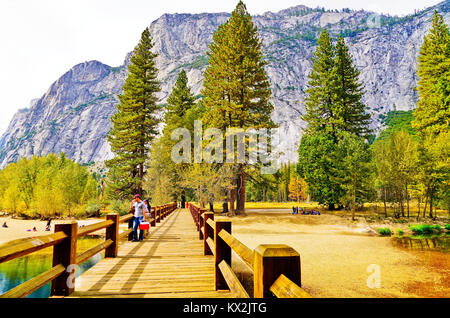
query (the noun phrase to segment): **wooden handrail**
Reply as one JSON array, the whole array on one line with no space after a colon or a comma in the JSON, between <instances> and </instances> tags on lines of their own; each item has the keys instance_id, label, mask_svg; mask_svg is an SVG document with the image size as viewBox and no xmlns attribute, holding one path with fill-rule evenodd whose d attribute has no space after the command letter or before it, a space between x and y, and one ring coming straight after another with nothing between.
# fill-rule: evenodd
<instances>
[{"instance_id":1,"label":"wooden handrail","mask_svg":"<svg viewBox=\"0 0 450 318\"><path fill-rule=\"evenodd\" d=\"M60 264L47 271L38 275L31 279L13 288L1 295L0 294L0 298L23 298L25 297L54 279L64 272L65 272L66 268Z\"/></svg>"},{"instance_id":2,"label":"wooden handrail","mask_svg":"<svg viewBox=\"0 0 450 318\"><path fill-rule=\"evenodd\" d=\"M134 216L134 215L129 213L129 214L122 216L121 216L119 221L120 223L125 222L133 218Z\"/></svg>"},{"instance_id":3,"label":"wooden handrail","mask_svg":"<svg viewBox=\"0 0 450 318\"><path fill-rule=\"evenodd\" d=\"M121 217L117 214L108 214L105 221L98 222L84 227L78 228L78 223L74 222L55 225L55 233L41 236L11 241L0 246L0 264L7 261L32 253L45 248L53 246L53 267L49 270L11 289L0 296L4 298L17 297L25 297L49 282L52 281L51 295L70 295L75 288L67 286L67 280L71 273L67 272L69 265L79 264L83 262L102 251L105 250L105 257L117 257L118 241L128 235L128 240L131 240L133 215L129 214ZM76 254L76 243L77 239L91 233L102 229L106 229L106 237L105 241L77 255ZM178 204L172 203L159 206L153 207L151 211L159 211L159 219L164 218L172 212L176 210ZM119 224L128 221L128 230L119 234ZM149 219L151 223L156 219Z\"/></svg>"},{"instance_id":4,"label":"wooden handrail","mask_svg":"<svg viewBox=\"0 0 450 318\"><path fill-rule=\"evenodd\" d=\"M253 272L254 255L253 251L238 240L226 231L224 230L223 230L218 234L232 249L244 262Z\"/></svg>"},{"instance_id":5,"label":"wooden handrail","mask_svg":"<svg viewBox=\"0 0 450 318\"><path fill-rule=\"evenodd\" d=\"M303 289L289 279L284 275L282 273L270 288L270 290L276 297L281 298L312 298L312 296Z\"/></svg>"},{"instance_id":6,"label":"wooden handrail","mask_svg":"<svg viewBox=\"0 0 450 318\"><path fill-rule=\"evenodd\" d=\"M212 238L208 237L206 240L206 242L212 253L214 256L215 250L214 246L215 248L214 242Z\"/></svg>"},{"instance_id":7,"label":"wooden handrail","mask_svg":"<svg viewBox=\"0 0 450 318\"><path fill-rule=\"evenodd\" d=\"M105 221L99 222L86 226L82 227L78 230L77 238L83 237L84 236L90 233L106 228L114 224L114 222L109 220Z\"/></svg>"},{"instance_id":8,"label":"wooden handrail","mask_svg":"<svg viewBox=\"0 0 450 318\"><path fill-rule=\"evenodd\" d=\"M215 227L215 223L212 219L208 219L206 223L214 229Z\"/></svg>"},{"instance_id":9,"label":"wooden handrail","mask_svg":"<svg viewBox=\"0 0 450 318\"><path fill-rule=\"evenodd\" d=\"M48 247L53 246L60 242L68 236L61 232L57 232L52 234L34 237L25 239L10 245L6 244L3 244L4 247L0 248L0 263L1 263L15 259Z\"/></svg>"},{"instance_id":10,"label":"wooden handrail","mask_svg":"<svg viewBox=\"0 0 450 318\"><path fill-rule=\"evenodd\" d=\"M234 294L236 297L241 298L249 298L248 294L231 268L225 261L222 261L218 266L226 281L230 289Z\"/></svg>"},{"instance_id":11,"label":"wooden handrail","mask_svg":"<svg viewBox=\"0 0 450 318\"><path fill-rule=\"evenodd\" d=\"M231 234L231 222L214 220L214 213L202 214L199 207L189 203L189 209L197 226L200 236L204 243L204 255L214 255L215 259L215 281L216 289L223 289L224 283L237 297L248 297L247 293L238 280L231 268L231 251L234 251L251 270L253 272L254 286L254 298L268 297L271 292L271 294L281 298L304 298L311 297L306 291L301 288L300 267L300 255L293 249L285 245L260 245L254 250L252 250L242 243ZM215 234L211 236L210 227Z\"/></svg>"},{"instance_id":12,"label":"wooden handrail","mask_svg":"<svg viewBox=\"0 0 450 318\"><path fill-rule=\"evenodd\" d=\"M119 234L120 239L121 239L127 236L131 233L132 233L133 229L131 228L129 229L128 229L125 231Z\"/></svg>"},{"instance_id":13,"label":"wooden handrail","mask_svg":"<svg viewBox=\"0 0 450 318\"><path fill-rule=\"evenodd\" d=\"M112 244L113 244L113 241L109 239L110 240L108 240L97 245L91 248L76 256L76 264L78 264L82 263L88 259L92 257L102 251L108 247Z\"/></svg>"}]
</instances>

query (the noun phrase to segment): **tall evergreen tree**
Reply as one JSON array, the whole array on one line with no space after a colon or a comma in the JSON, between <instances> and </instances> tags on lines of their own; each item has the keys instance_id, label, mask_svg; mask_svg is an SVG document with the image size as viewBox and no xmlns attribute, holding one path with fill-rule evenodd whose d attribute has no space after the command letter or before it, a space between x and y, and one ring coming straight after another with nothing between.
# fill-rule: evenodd
<instances>
[{"instance_id":1,"label":"tall evergreen tree","mask_svg":"<svg viewBox=\"0 0 450 318\"><path fill-rule=\"evenodd\" d=\"M432 27L426 35L418 57L418 74L419 78L417 90L419 95L419 99L416 110L414 111L415 119L413 122L413 127L417 128L421 134L435 135L448 130L450 123L450 35L448 27L444 22L443 17L435 11L432 20Z\"/></svg>"},{"instance_id":2,"label":"tall evergreen tree","mask_svg":"<svg viewBox=\"0 0 450 318\"><path fill-rule=\"evenodd\" d=\"M204 97L204 105L206 109L203 119L206 126L218 128L224 131L227 127L258 128L270 128L275 126L270 117L273 107L269 100L271 96L270 84L264 66L268 63L263 59L262 50L262 42L259 37L256 26L253 24L251 16L248 12L244 3L240 1L227 22L219 27L213 36L213 42L209 45L210 52L208 52L209 64L205 71L202 93ZM245 179L244 164L237 164L236 169L236 181L238 193L237 200L237 211L245 210ZM233 207L234 195L234 190L230 190L230 199Z\"/></svg>"},{"instance_id":3,"label":"tall evergreen tree","mask_svg":"<svg viewBox=\"0 0 450 318\"><path fill-rule=\"evenodd\" d=\"M195 99L188 85L188 79L185 71L183 69L179 74L176 82L167 100L166 109L164 120L165 125L161 137L156 140L152 145L150 159L148 163L149 169L146 185L148 185L151 194L158 197L158 202L167 202L177 197L181 194L182 188L180 184L181 179L180 174L186 164L172 162L171 153L173 146L178 142L171 139L172 131L177 128L186 128L190 131L192 136L194 131L193 122L200 117L202 109L201 105L195 103ZM159 184L170 182L171 187L166 186L164 192L156 188Z\"/></svg>"},{"instance_id":4,"label":"tall evergreen tree","mask_svg":"<svg viewBox=\"0 0 450 318\"><path fill-rule=\"evenodd\" d=\"M152 53L152 39L148 28L143 31L139 44L135 49L128 67L129 74L122 88L124 93L119 96L120 103L117 107L117 111L111 119L113 125L107 137L114 155L113 159L106 161L106 165L109 169L109 192L118 198L128 198L133 192L142 194L142 182L145 172L144 163L148 155L150 143L157 134L157 127L159 120L155 115L160 110L155 93L161 91L157 79L157 69L155 65L156 54Z\"/></svg>"},{"instance_id":5,"label":"tall evergreen tree","mask_svg":"<svg viewBox=\"0 0 450 318\"><path fill-rule=\"evenodd\" d=\"M336 116L339 130L348 132L363 137L368 138L370 133L369 125L370 121L370 114L365 113L365 106L361 100L363 93L363 89L362 85L359 81L359 71L354 65L348 48L342 36L339 36L336 46L336 51L334 63L334 83L335 93L333 106L335 110L334 112Z\"/></svg>"},{"instance_id":6,"label":"tall evergreen tree","mask_svg":"<svg viewBox=\"0 0 450 318\"><path fill-rule=\"evenodd\" d=\"M345 133L368 138L370 131L368 126L370 117L364 110L365 106L361 101L363 88L358 79L359 73L353 63L347 46L340 35L335 48L327 31L323 30L319 38L317 47L312 59L313 66L309 78L305 108L306 112L301 118L307 122L307 126L300 143L299 150L299 159L297 170L300 175L310 186L310 192L313 197L322 204L327 204L330 210L334 209L336 204L342 204L342 198L345 194L345 185L342 178L338 178L337 173L344 168L341 161L334 160L337 156L338 146Z\"/></svg>"},{"instance_id":7,"label":"tall evergreen tree","mask_svg":"<svg viewBox=\"0 0 450 318\"><path fill-rule=\"evenodd\" d=\"M188 110L191 109L195 102L195 98L192 93L188 85L188 79L185 70L182 70L179 74L176 81L171 93L168 98L167 101L165 117L165 121L167 129L171 130L178 127L176 126L180 124L180 120L182 120Z\"/></svg>"},{"instance_id":8,"label":"tall evergreen tree","mask_svg":"<svg viewBox=\"0 0 450 318\"><path fill-rule=\"evenodd\" d=\"M305 107L306 112L301 118L308 123L307 129L306 133L312 133L316 130L322 127L329 126L331 134L336 138L336 126L339 122L336 118L334 100L335 86L335 62L334 64L335 51L331 38L324 28L318 40L318 45L312 57L312 70L309 76L308 87L306 90L307 96Z\"/></svg>"}]
</instances>

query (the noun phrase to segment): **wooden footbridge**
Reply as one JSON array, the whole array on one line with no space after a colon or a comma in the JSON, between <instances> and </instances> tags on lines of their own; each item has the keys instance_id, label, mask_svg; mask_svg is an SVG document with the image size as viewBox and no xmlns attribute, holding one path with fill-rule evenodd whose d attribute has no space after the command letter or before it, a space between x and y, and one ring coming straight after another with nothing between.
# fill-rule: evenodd
<instances>
[{"instance_id":1,"label":"wooden footbridge","mask_svg":"<svg viewBox=\"0 0 450 318\"><path fill-rule=\"evenodd\" d=\"M301 287L301 279L300 256L296 251L286 245L260 245L253 251L236 239L231 233L232 222L218 218L212 213L191 204L188 209L179 209L175 203L152 208L151 226L142 242L131 242L133 215L108 214L105 221L79 228L77 222L55 224L55 233L28 239L13 241L0 247L0 263L4 262L53 246L53 264L51 269L13 288L0 296L6 298L23 298L51 281L51 297L102 297L113 298L117 297L182 298L250 298L249 294L238 279L231 267L232 255L237 256L253 271L254 291L253 297L258 298L268 297L297 298L311 297ZM84 236L105 229L105 241L77 255L77 239ZM105 250L105 257L75 279L76 264L80 264L97 254Z\"/></svg>"}]
</instances>

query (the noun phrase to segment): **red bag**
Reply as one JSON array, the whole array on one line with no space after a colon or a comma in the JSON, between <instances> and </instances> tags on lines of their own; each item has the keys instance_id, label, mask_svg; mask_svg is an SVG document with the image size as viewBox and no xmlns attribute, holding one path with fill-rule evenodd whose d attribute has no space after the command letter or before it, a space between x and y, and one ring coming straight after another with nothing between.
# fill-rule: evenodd
<instances>
[{"instance_id":1,"label":"red bag","mask_svg":"<svg viewBox=\"0 0 450 318\"><path fill-rule=\"evenodd\" d=\"M149 222L142 222L139 224L140 230L148 230L149 228Z\"/></svg>"}]
</instances>

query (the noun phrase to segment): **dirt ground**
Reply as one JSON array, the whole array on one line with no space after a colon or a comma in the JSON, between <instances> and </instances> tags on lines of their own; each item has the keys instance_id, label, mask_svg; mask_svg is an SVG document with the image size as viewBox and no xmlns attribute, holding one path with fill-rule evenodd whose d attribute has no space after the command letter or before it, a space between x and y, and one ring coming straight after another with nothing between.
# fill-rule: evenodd
<instances>
[{"instance_id":1,"label":"dirt ground","mask_svg":"<svg viewBox=\"0 0 450 318\"><path fill-rule=\"evenodd\" d=\"M301 257L302 287L314 297L450 297L450 254L436 251L422 251L403 249L393 245L390 237L380 237L375 231L380 224L368 223L363 219L353 223L348 218L332 215L290 215L288 210L254 211L248 209L246 217L236 216L231 218L233 235L253 250L260 244L286 244L298 251ZM374 273L372 264L379 268L380 288L375 287L371 284ZM244 265L234 257L233 266L236 271L250 273Z\"/></svg>"}]
</instances>

